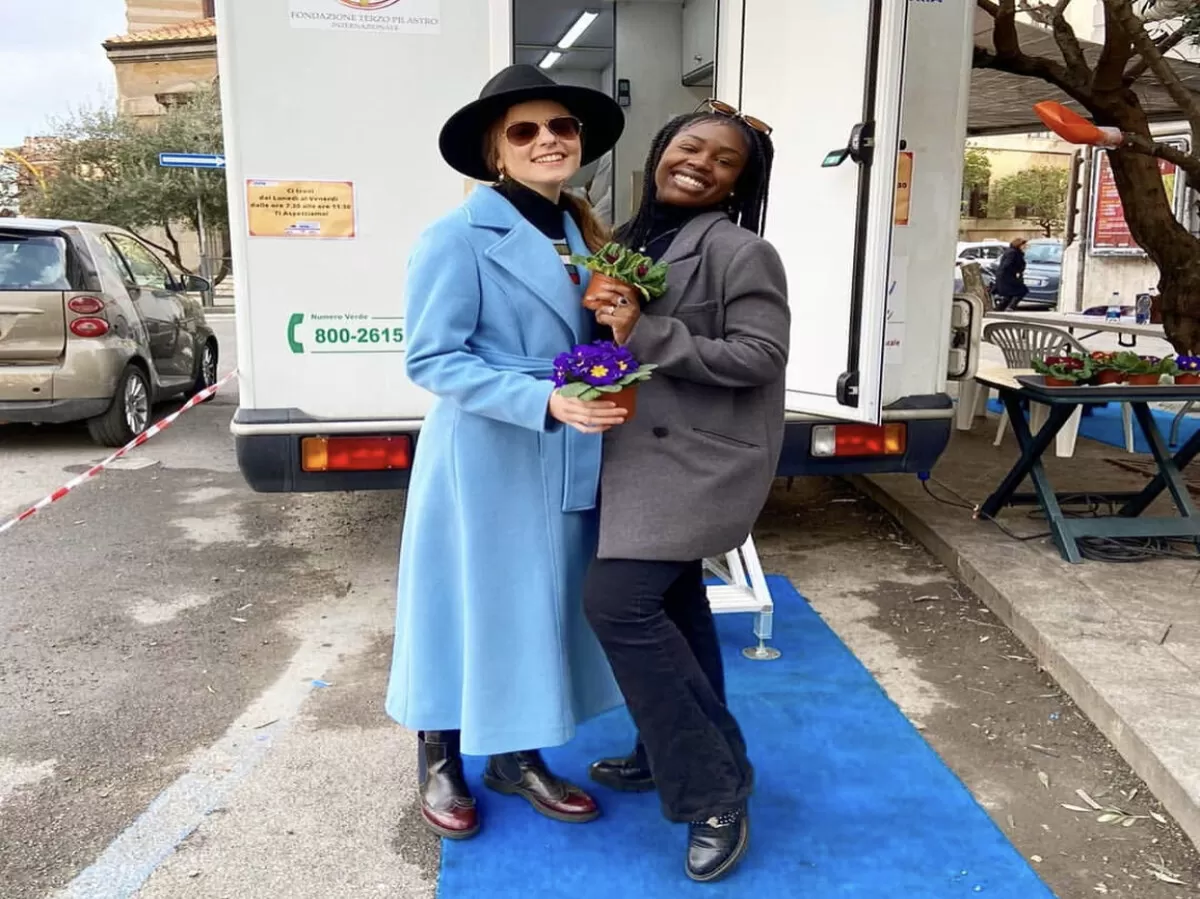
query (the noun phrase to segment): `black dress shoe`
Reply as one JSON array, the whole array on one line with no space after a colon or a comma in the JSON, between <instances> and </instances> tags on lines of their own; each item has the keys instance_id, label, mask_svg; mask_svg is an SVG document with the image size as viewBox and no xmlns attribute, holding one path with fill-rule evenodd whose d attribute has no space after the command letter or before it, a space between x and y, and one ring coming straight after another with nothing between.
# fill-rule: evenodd
<instances>
[{"instance_id":1,"label":"black dress shoe","mask_svg":"<svg viewBox=\"0 0 1200 899\"><path fill-rule=\"evenodd\" d=\"M748 846L749 828L748 815L743 811L734 811L702 821L690 822L686 867L687 876L694 881L709 882L723 878L740 862Z\"/></svg>"},{"instance_id":2,"label":"black dress shoe","mask_svg":"<svg viewBox=\"0 0 1200 899\"><path fill-rule=\"evenodd\" d=\"M489 758L483 777L486 787L502 794L519 796L525 799L540 813L552 819L568 823L582 823L594 820L600 813L597 803L583 790L549 771L539 751L533 750L494 755Z\"/></svg>"},{"instance_id":3,"label":"black dress shoe","mask_svg":"<svg viewBox=\"0 0 1200 899\"><path fill-rule=\"evenodd\" d=\"M474 836L481 830L476 804L464 780L458 731L429 732L418 733L418 793L422 819L427 827L440 836L452 839L466 839Z\"/></svg>"},{"instance_id":4,"label":"black dress shoe","mask_svg":"<svg viewBox=\"0 0 1200 899\"><path fill-rule=\"evenodd\" d=\"M623 792L645 792L655 790L655 785L644 747L639 742L630 754L624 757L602 759L593 763L589 769L589 775L592 780L612 790Z\"/></svg>"}]
</instances>

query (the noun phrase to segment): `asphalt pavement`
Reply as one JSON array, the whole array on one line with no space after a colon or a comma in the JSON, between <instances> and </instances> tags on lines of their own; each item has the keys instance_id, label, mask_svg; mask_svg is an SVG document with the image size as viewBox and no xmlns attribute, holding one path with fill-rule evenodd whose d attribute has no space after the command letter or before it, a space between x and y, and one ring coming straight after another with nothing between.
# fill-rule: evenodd
<instances>
[{"instance_id":1,"label":"asphalt pavement","mask_svg":"<svg viewBox=\"0 0 1200 899\"><path fill-rule=\"evenodd\" d=\"M228 425L237 403L236 385L197 407L121 463L0 537L0 895L5 898L149 896L432 896L438 846L406 818L414 786L411 739L383 716L379 683L362 684L361 667L386 671L403 495L392 493L271 496L249 492L237 470ZM0 426L0 521L35 501L107 454L78 426L43 428ZM223 346L223 372L233 369L233 319L214 320ZM222 825L235 809L258 826L237 826L225 846Z\"/></svg>"}]
</instances>

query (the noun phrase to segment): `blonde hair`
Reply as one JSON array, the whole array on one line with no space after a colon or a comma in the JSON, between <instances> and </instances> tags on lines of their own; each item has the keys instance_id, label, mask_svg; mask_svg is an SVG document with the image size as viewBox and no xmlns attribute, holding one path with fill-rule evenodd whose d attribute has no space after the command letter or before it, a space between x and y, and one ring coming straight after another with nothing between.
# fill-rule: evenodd
<instances>
[{"instance_id":1,"label":"blonde hair","mask_svg":"<svg viewBox=\"0 0 1200 899\"><path fill-rule=\"evenodd\" d=\"M568 212L579 228L585 244L593 252L597 251L611 240L611 231L594 215L590 202L571 193L564 188L562 194ZM500 142L503 137L504 118L500 117L485 134L483 153L486 165L497 181L504 180L504 175L500 167Z\"/></svg>"}]
</instances>

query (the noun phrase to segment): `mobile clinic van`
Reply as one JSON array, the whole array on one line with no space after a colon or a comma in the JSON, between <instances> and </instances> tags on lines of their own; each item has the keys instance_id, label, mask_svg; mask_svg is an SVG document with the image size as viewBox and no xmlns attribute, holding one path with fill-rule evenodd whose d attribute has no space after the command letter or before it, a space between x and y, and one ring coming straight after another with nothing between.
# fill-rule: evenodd
<instances>
[{"instance_id":1,"label":"mobile clinic van","mask_svg":"<svg viewBox=\"0 0 1200 899\"><path fill-rule=\"evenodd\" d=\"M777 152L766 233L787 263L793 318L787 385L788 428L780 475L928 470L947 444L953 412L945 387L949 376L970 377L979 308L951 298L972 47L970 0L439 0L223 0L218 18L237 305L241 402L232 426L241 470L256 491L307 491L402 487L430 398L405 378L404 265L417 235L473 189L439 159L436 135L449 114L474 95L492 73L513 61L538 63L554 78L613 90L627 112L628 130L609 163L605 188L618 224L635 208L649 138L671 115L691 111L708 96L720 97L773 126ZM594 195L602 175L588 171L578 187Z\"/></svg>"}]
</instances>

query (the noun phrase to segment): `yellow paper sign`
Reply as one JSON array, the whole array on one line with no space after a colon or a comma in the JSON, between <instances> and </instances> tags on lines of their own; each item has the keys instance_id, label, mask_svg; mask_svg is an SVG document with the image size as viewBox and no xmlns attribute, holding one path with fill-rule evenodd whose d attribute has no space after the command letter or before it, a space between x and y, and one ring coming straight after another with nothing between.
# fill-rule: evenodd
<instances>
[{"instance_id":1,"label":"yellow paper sign","mask_svg":"<svg viewBox=\"0 0 1200 899\"><path fill-rule=\"evenodd\" d=\"M314 239L350 239L356 237L353 182L344 181L285 181L247 180L247 212L249 236L254 237L286 237Z\"/></svg>"},{"instance_id":2,"label":"yellow paper sign","mask_svg":"<svg viewBox=\"0 0 1200 899\"><path fill-rule=\"evenodd\" d=\"M909 151L899 153L897 168L897 179L894 206L894 225L908 225L910 214L913 162L913 153Z\"/></svg>"}]
</instances>

